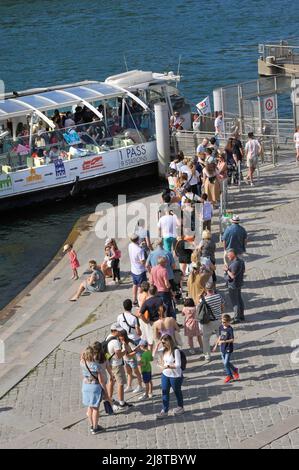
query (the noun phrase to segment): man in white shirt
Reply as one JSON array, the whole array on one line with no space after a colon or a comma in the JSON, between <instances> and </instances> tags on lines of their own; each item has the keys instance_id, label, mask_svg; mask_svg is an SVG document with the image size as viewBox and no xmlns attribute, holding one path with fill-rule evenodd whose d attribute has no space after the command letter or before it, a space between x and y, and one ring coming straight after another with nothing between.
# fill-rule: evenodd
<instances>
[{"instance_id":1,"label":"man in white shirt","mask_svg":"<svg viewBox=\"0 0 299 470\"><path fill-rule=\"evenodd\" d=\"M165 210L166 214L159 219L158 225L159 233L159 237L163 239L163 246L166 251L171 252L175 241L177 237L177 229L179 226L179 221L176 215L172 214L171 209L167 206Z\"/></svg>"},{"instance_id":2,"label":"man in white shirt","mask_svg":"<svg viewBox=\"0 0 299 470\"><path fill-rule=\"evenodd\" d=\"M132 314L132 310L133 306L131 299L126 299L123 303L124 312L117 317L117 323L121 326L123 330L127 331L128 335L128 338L132 340L136 346L137 346L140 341L142 333L139 325L139 321L137 317Z\"/></svg>"},{"instance_id":3,"label":"man in white shirt","mask_svg":"<svg viewBox=\"0 0 299 470\"><path fill-rule=\"evenodd\" d=\"M261 146L257 139L254 138L254 134L250 131L248 134L248 142L246 143L245 150L246 159L247 159L248 174L245 180L246 182L251 184L252 187L254 185L253 180L253 175L258 165L258 158L261 152Z\"/></svg>"},{"instance_id":4,"label":"man in white shirt","mask_svg":"<svg viewBox=\"0 0 299 470\"><path fill-rule=\"evenodd\" d=\"M293 138L295 144L296 150L296 160L299 161L299 125L296 129L296 133L295 131Z\"/></svg>"},{"instance_id":5,"label":"man in white shirt","mask_svg":"<svg viewBox=\"0 0 299 470\"><path fill-rule=\"evenodd\" d=\"M112 400L113 396L114 383L117 382L117 390L118 400L119 404L113 406L114 412L125 408L131 405L124 401L124 386L126 383L126 377L125 373L123 357L126 353L125 351L122 351L122 347L118 337L120 333L123 329L118 323L111 324L111 334L106 338L105 342L107 346L107 351L110 359L108 360L109 364L107 368L110 376L110 379L108 385L108 390L109 396Z\"/></svg>"},{"instance_id":6,"label":"man in white shirt","mask_svg":"<svg viewBox=\"0 0 299 470\"><path fill-rule=\"evenodd\" d=\"M137 234L133 234L130 238L131 242L128 248L131 266L131 273L133 284L133 305L136 306L138 305L137 297L138 291L142 282L147 281L145 263L146 262L144 250L140 247L138 243L138 239L139 239Z\"/></svg>"},{"instance_id":7,"label":"man in white shirt","mask_svg":"<svg viewBox=\"0 0 299 470\"><path fill-rule=\"evenodd\" d=\"M222 136L224 132L224 128L223 113L222 111L219 111L217 116L214 122L215 132L216 135L218 136Z\"/></svg>"}]
</instances>

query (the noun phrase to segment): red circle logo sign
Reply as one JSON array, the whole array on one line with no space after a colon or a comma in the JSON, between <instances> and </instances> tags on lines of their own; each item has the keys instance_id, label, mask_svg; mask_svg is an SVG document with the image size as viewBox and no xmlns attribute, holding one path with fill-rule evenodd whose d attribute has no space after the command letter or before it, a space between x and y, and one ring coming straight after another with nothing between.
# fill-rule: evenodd
<instances>
[{"instance_id":1,"label":"red circle logo sign","mask_svg":"<svg viewBox=\"0 0 299 470\"><path fill-rule=\"evenodd\" d=\"M265 102L265 107L267 110L268 111L272 111L274 106L273 100L272 98L268 98Z\"/></svg>"}]
</instances>

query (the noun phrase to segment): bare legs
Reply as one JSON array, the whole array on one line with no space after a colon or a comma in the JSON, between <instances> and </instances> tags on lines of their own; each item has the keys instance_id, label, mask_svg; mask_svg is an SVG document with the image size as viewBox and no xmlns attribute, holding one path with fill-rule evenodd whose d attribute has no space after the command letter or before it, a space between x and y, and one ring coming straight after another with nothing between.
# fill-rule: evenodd
<instances>
[{"instance_id":1,"label":"bare legs","mask_svg":"<svg viewBox=\"0 0 299 470\"><path fill-rule=\"evenodd\" d=\"M188 340L189 348L192 349L194 348L193 339L193 337L188 337ZM197 340L200 348L203 349L203 345L202 338L201 336L197 336Z\"/></svg>"},{"instance_id":2,"label":"bare legs","mask_svg":"<svg viewBox=\"0 0 299 470\"><path fill-rule=\"evenodd\" d=\"M85 287L85 283L81 283L79 288L76 293L75 296L74 296L69 300L72 301L77 301L82 294L85 290L86 286Z\"/></svg>"},{"instance_id":3,"label":"bare legs","mask_svg":"<svg viewBox=\"0 0 299 470\"><path fill-rule=\"evenodd\" d=\"M99 415L99 410L98 408L88 407L87 414L88 419L90 426L94 429L96 429L98 427Z\"/></svg>"}]
</instances>

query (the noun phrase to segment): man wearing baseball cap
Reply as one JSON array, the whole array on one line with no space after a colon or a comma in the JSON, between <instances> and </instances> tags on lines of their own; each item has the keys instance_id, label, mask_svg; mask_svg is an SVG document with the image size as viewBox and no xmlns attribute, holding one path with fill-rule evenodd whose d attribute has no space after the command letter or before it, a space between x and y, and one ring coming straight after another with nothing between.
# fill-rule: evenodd
<instances>
[{"instance_id":1,"label":"man wearing baseball cap","mask_svg":"<svg viewBox=\"0 0 299 470\"><path fill-rule=\"evenodd\" d=\"M240 219L238 215L233 215L231 220L232 224L227 227L222 237L225 252L229 250L229 249L233 249L240 258L246 250L247 238L247 233L245 229L240 225Z\"/></svg>"},{"instance_id":2,"label":"man wearing baseball cap","mask_svg":"<svg viewBox=\"0 0 299 470\"><path fill-rule=\"evenodd\" d=\"M124 386L126 383L126 377L124 365L123 357L126 353L125 349L123 352L121 344L118 338L119 335L123 330L119 323L113 323L111 326L111 332L103 343L107 346L106 347L109 359L109 365L111 369L110 379L108 385L108 392L111 400L113 396L114 384L116 381L117 385L118 405L113 405L113 410L116 411L123 409L132 405L130 405L124 401Z\"/></svg>"}]
</instances>

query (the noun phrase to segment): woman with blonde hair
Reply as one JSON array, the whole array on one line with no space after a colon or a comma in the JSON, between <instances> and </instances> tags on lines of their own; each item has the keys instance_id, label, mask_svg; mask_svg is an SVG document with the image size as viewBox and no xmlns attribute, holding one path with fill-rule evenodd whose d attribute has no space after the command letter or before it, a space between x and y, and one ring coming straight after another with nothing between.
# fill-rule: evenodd
<instances>
[{"instance_id":1,"label":"woman with blonde hair","mask_svg":"<svg viewBox=\"0 0 299 470\"><path fill-rule=\"evenodd\" d=\"M163 419L168 416L170 397L170 388L172 388L176 397L178 407L173 410L174 415L177 416L184 413L184 404L182 390L181 390L184 378L183 375L181 354L178 348L177 349L172 337L169 335L164 335L161 339L160 345L162 346L161 356L159 364L162 370L161 379L162 397L163 407L160 413L155 417L158 419Z\"/></svg>"},{"instance_id":2,"label":"woman with blonde hair","mask_svg":"<svg viewBox=\"0 0 299 470\"><path fill-rule=\"evenodd\" d=\"M108 397L106 386L106 378L103 367L101 365L100 361L105 362L105 357L102 350L102 355L97 356L97 361L95 358L96 351L90 346L88 346L81 355L80 364L83 377L82 392L82 400L84 406L88 407L87 414L90 426L90 430L92 434L97 434L106 430L98 424L99 420L99 407L103 397Z\"/></svg>"},{"instance_id":3,"label":"woman with blonde hair","mask_svg":"<svg viewBox=\"0 0 299 470\"><path fill-rule=\"evenodd\" d=\"M206 166L203 170L202 176L203 178L203 188L204 188L203 192L207 194L209 201L215 206L219 202L220 198L220 191L219 172L217 169L217 160L212 157L209 157L206 162Z\"/></svg>"},{"instance_id":4,"label":"woman with blonde hair","mask_svg":"<svg viewBox=\"0 0 299 470\"><path fill-rule=\"evenodd\" d=\"M200 264L192 263L192 271L189 276L187 283L188 297L193 299L195 305L198 305L199 301L201 297L204 293L206 284L212 275L212 271L205 266Z\"/></svg>"}]
</instances>

